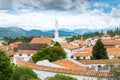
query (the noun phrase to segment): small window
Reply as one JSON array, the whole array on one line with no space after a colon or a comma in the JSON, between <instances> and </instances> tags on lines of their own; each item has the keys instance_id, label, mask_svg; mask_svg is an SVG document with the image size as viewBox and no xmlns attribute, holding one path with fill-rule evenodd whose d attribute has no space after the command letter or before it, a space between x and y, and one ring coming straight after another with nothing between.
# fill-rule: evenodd
<instances>
[{"instance_id":1,"label":"small window","mask_svg":"<svg viewBox=\"0 0 120 80\"><path fill-rule=\"evenodd\" d=\"M71 59L72 58L75 56L71 55Z\"/></svg>"},{"instance_id":2,"label":"small window","mask_svg":"<svg viewBox=\"0 0 120 80\"><path fill-rule=\"evenodd\" d=\"M26 54L29 56L30 56L30 54Z\"/></svg>"},{"instance_id":3,"label":"small window","mask_svg":"<svg viewBox=\"0 0 120 80\"><path fill-rule=\"evenodd\" d=\"M86 57L83 57L83 59L86 59Z\"/></svg>"},{"instance_id":4,"label":"small window","mask_svg":"<svg viewBox=\"0 0 120 80\"><path fill-rule=\"evenodd\" d=\"M22 54L19 54L19 56L22 56Z\"/></svg>"},{"instance_id":5,"label":"small window","mask_svg":"<svg viewBox=\"0 0 120 80\"><path fill-rule=\"evenodd\" d=\"M120 59L120 57L117 58Z\"/></svg>"},{"instance_id":6,"label":"small window","mask_svg":"<svg viewBox=\"0 0 120 80\"><path fill-rule=\"evenodd\" d=\"M8 56L11 57L13 57L13 55Z\"/></svg>"},{"instance_id":7,"label":"small window","mask_svg":"<svg viewBox=\"0 0 120 80\"><path fill-rule=\"evenodd\" d=\"M101 68L101 65L98 65L98 68Z\"/></svg>"},{"instance_id":8,"label":"small window","mask_svg":"<svg viewBox=\"0 0 120 80\"><path fill-rule=\"evenodd\" d=\"M91 68L95 68L95 66L91 66Z\"/></svg>"}]
</instances>

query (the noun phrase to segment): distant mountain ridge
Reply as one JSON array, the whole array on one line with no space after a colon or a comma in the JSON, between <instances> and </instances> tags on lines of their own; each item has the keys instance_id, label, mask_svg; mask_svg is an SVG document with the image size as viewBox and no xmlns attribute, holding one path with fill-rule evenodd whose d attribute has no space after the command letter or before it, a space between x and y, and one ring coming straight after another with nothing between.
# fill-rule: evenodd
<instances>
[{"instance_id":1,"label":"distant mountain ridge","mask_svg":"<svg viewBox=\"0 0 120 80\"><path fill-rule=\"evenodd\" d=\"M46 31L38 30L35 29L31 30L28 31L21 28L11 27L0 27L0 37L12 37L12 38L24 36L32 36L39 37L37 36L46 37L53 37L54 35L54 30L50 30ZM99 31L99 32L103 30L101 29L78 29L72 30L64 28L63 29L59 29L59 36L70 36L78 34L82 34L87 33ZM107 29L102 29L105 31L109 30L109 28L105 28Z\"/></svg>"},{"instance_id":2,"label":"distant mountain ridge","mask_svg":"<svg viewBox=\"0 0 120 80\"><path fill-rule=\"evenodd\" d=\"M12 38L24 36L32 36L39 37L37 36L46 37L53 37L54 35L54 30L45 31L33 29L34 30L30 30L28 31L21 28L11 27L0 27L0 37L12 37ZM64 30L59 30L59 36L71 36L76 34L72 32L62 31Z\"/></svg>"}]
</instances>

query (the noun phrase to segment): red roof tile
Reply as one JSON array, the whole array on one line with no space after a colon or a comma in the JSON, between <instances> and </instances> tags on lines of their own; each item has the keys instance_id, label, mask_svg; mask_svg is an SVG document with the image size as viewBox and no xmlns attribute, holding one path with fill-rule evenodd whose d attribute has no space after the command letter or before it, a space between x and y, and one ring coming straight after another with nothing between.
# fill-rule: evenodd
<instances>
[{"instance_id":1,"label":"red roof tile","mask_svg":"<svg viewBox=\"0 0 120 80\"><path fill-rule=\"evenodd\" d=\"M8 56L12 56L16 54L16 52L12 51L6 51L6 53Z\"/></svg>"},{"instance_id":2,"label":"red roof tile","mask_svg":"<svg viewBox=\"0 0 120 80\"><path fill-rule=\"evenodd\" d=\"M104 45L113 45L120 44L120 41L118 40L106 39L108 40L100 40L102 41Z\"/></svg>"},{"instance_id":3,"label":"red roof tile","mask_svg":"<svg viewBox=\"0 0 120 80\"><path fill-rule=\"evenodd\" d=\"M70 49L71 50L81 48L79 46L71 45L73 44L69 44L64 46L63 47L63 48Z\"/></svg>"},{"instance_id":4,"label":"red roof tile","mask_svg":"<svg viewBox=\"0 0 120 80\"><path fill-rule=\"evenodd\" d=\"M86 42L82 40L78 41L73 42L76 44L83 45L81 46L87 45L87 42Z\"/></svg>"},{"instance_id":5,"label":"red roof tile","mask_svg":"<svg viewBox=\"0 0 120 80\"><path fill-rule=\"evenodd\" d=\"M59 60L52 63L59 65L60 66L62 66L67 68L71 68L80 69L80 68L85 69L85 67L82 67L77 65L70 61L66 59L62 59L64 60Z\"/></svg>"},{"instance_id":6,"label":"red roof tile","mask_svg":"<svg viewBox=\"0 0 120 80\"><path fill-rule=\"evenodd\" d=\"M109 60L105 59L107 60L75 60L81 63L86 65L93 64L101 64L114 63L120 63L120 60Z\"/></svg>"},{"instance_id":7,"label":"red roof tile","mask_svg":"<svg viewBox=\"0 0 120 80\"><path fill-rule=\"evenodd\" d=\"M30 43L37 44L50 44L52 40L52 38L33 38Z\"/></svg>"},{"instance_id":8,"label":"red roof tile","mask_svg":"<svg viewBox=\"0 0 120 80\"><path fill-rule=\"evenodd\" d=\"M34 50L20 50L16 53L21 54L33 54L37 52Z\"/></svg>"}]
</instances>

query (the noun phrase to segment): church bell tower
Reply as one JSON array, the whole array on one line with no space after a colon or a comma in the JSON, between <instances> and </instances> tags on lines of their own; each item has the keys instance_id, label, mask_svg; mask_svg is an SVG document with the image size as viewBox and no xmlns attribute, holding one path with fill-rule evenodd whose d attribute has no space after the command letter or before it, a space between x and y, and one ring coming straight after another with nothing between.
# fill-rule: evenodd
<instances>
[{"instance_id":1,"label":"church bell tower","mask_svg":"<svg viewBox=\"0 0 120 80\"><path fill-rule=\"evenodd\" d=\"M57 43L59 38L58 27L58 21L56 19L55 24L55 36L54 34L55 38L55 40Z\"/></svg>"}]
</instances>

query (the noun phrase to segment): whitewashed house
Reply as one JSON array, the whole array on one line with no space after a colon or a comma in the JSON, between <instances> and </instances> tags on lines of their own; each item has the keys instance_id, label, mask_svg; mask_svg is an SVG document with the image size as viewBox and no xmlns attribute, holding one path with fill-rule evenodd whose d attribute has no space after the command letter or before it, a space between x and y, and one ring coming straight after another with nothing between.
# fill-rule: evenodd
<instances>
[{"instance_id":1,"label":"whitewashed house","mask_svg":"<svg viewBox=\"0 0 120 80\"><path fill-rule=\"evenodd\" d=\"M118 65L120 62L119 60L110 60L104 59L106 60L75 60L77 61L85 66L86 66L86 70L100 71L105 72L109 72L110 71L110 67L106 66L110 64Z\"/></svg>"},{"instance_id":2,"label":"whitewashed house","mask_svg":"<svg viewBox=\"0 0 120 80\"><path fill-rule=\"evenodd\" d=\"M76 59L76 57L79 57L79 59L91 59L92 53L92 46L87 48L86 48L82 50L80 50L77 52L73 53L73 59ZM113 47L111 48L106 48L107 54L109 59L120 59L120 48L118 47Z\"/></svg>"},{"instance_id":3,"label":"whitewashed house","mask_svg":"<svg viewBox=\"0 0 120 80\"><path fill-rule=\"evenodd\" d=\"M77 59L75 58L79 57L79 59L91 59L92 53L92 46L81 50L79 50L79 51L74 53L73 55L73 59Z\"/></svg>"},{"instance_id":4,"label":"whitewashed house","mask_svg":"<svg viewBox=\"0 0 120 80\"><path fill-rule=\"evenodd\" d=\"M115 36L111 38L115 40L120 40L120 35L115 35Z\"/></svg>"},{"instance_id":5,"label":"whitewashed house","mask_svg":"<svg viewBox=\"0 0 120 80\"><path fill-rule=\"evenodd\" d=\"M37 52L34 50L20 50L14 55L13 59L13 63L16 64L16 60L19 59L21 59L26 62L30 60L33 54Z\"/></svg>"},{"instance_id":6,"label":"whitewashed house","mask_svg":"<svg viewBox=\"0 0 120 80\"><path fill-rule=\"evenodd\" d=\"M70 42L70 44L81 47L82 48L86 48L88 45L89 44L85 41L81 40L76 40L72 42Z\"/></svg>"},{"instance_id":7,"label":"whitewashed house","mask_svg":"<svg viewBox=\"0 0 120 80\"><path fill-rule=\"evenodd\" d=\"M64 51L67 53L67 58L70 58L73 54L74 53L80 50L81 47L70 44L63 46Z\"/></svg>"}]
</instances>

